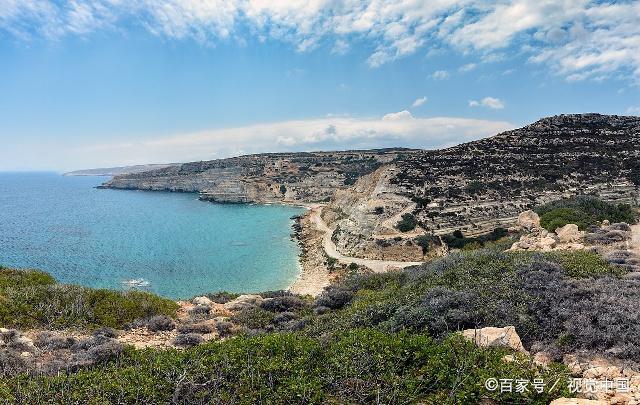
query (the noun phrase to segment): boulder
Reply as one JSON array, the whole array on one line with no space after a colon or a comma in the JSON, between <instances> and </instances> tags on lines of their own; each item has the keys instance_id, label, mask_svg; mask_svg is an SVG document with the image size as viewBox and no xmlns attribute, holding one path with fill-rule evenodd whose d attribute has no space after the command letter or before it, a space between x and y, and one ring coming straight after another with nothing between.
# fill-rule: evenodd
<instances>
[{"instance_id":1,"label":"boulder","mask_svg":"<svg viewBox=\"0 0 640 405\"><path fill-rule=\"evenodd\" d=\"M241 295L236 298L235 299L224 304L225 309L232 311L236 311L241 310L252 307L259 306L265 299L259 295L247 294L245 295Z\"/></svg>"},{"instance_id":2,"label":"boulder","mask_svg":"<svg viewBox=\"0 0 640 405\"><path fill-rule=\"evenodd\" d=\"M207 306L211 306L213 305L213 301L209 299L210 298L203 296L199 296L201 297L197 297L193 298L192 303L195 305Z\"/></svg>"},{"instance_id":3,"label":"boulder","mask_svg":"<svg viewBox=\"0 0 640 405\"><path fill-rule=\"evenodd\" d=\"M542 251L549 251L553 249L556 245L556 239L550 236L545 236L539 240L533 245L533 249L535 250Z\"/></svg>"},{"instance_id":4,"label":"boulder","mask_svg":"<svg viewBox=\"0 0 640 405\"><path fill-rule=\"evenodd\" d=\"M519 226L527 230L529 230L540 227L540 219L537 213L531 210L529 210L519 214L517 222Z\"/></svg>"},{"instance_id":5,"label":"boulder","mask_svg":"<svg viewBox=\"0 0 640 405\"><path fill-rule=\"evenodd\" d=\"M462 335L467 339L473 341L478 347L487 347L504 346L523 353L528 354L523 345L514 327L512 326L507 326L502 328L494 327L487 327L479 329L469 329L462 331Z\"/></svg>"},{"instance_id":6,"label":"boulder","mask_svg":"<svg viewBox=\"0 0 640 405\"><path fill-rule=\"evenodd\" d=\"M579 242L583 238L585 233L579 230L578 226L574 224L567 224L560 228L556 229L555 233L556 233L561 243L574 243Z\"/></svg>"}]
</instances>

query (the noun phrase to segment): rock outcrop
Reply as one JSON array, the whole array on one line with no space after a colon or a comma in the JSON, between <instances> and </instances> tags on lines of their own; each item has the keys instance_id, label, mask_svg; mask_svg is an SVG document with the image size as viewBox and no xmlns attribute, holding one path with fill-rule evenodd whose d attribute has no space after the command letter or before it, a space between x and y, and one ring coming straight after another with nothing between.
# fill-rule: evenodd
<instances>
[{"instance_id":1,"label":"rock outcrop","mask_svg":"<svg viewBox=\"0 0 640 405\"><path fill-rule=\"evenodd\" d=\"M474 342L478 347L508 347L516 351L523 353L528 354L522 343L518 334L513 326L507 326L502 328L494 327L486 327L479 329L469 329L462 331L462 335L467 339Z\"/></svg>"},{"instance_id":2,"label":"rock outcrop","mask_svg":"<svg viewBox=\"0 0 640 405\"><path fill-rule=\"evenodd\" d=\"M520 227L524 229L529 230L540 227L540 218L537 213L531 210L528 210L523 212L518 215L517 224Z\"/></svg>"}]
</instances>

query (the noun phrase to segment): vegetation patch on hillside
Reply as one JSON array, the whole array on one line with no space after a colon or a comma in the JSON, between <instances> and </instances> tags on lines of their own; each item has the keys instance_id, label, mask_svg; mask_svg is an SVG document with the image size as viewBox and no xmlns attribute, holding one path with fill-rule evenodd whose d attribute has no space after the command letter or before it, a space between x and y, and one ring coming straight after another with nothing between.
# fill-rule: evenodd
<instances>
[{"instance_id":1,"label":"vegetation patch on hillside","mask_svg":"<svg viewBox=\"0 0 640 405\"><path fill-rule=\"evenodd\" d=\"M91 328L104 327L122 328L137 319L160 315L175 316L178 306L174 301L141 291L129 291L125 292L103 289L94 289L73 285L59 284L49 274L34 270L17 270L0 268L0 326L15 328L37 328L58 329L71 327L78 328Z\"/></svg>"},{"instance_id":2,"label":"vegetation patch on hillside","mask_svg":"<svg viewBox=\"0 0 640 405\"><path fill-rule=\"evenodd\" d=\"M545 371L527 362L503 362L502 357L510 351L501 348L481 349L455 335L438 342L426 334L388 333L369 328L339 332L325 338L310 337L300 333L277 333L252 337L242 336L220 342L209 343L182 351L126 350L115 360L103 365L73 373L28 378L17 376L0 380L0 398L18 403L43 403L54 399L62 404L90 399L96 403L276 403L438 403L477 403L482 397L492 397L504 403L521 402L545 404L558 396L569 396L566 385L560 384L553 392L502 393L485 391L484 380L490 377L555 380L568 378L567 370L558 364Z\"/></svg>"},{"instance_id":3,"label":"vegetation patch on hillside","mask_svg":"<svg viewBox=\"0 0 640 405\"><path fill-rule=\"evenodd\" d=\"M565 199L552 202L534 209L540 216L540 222L542 227L552 232L561 227L567 224L576 224L582 230L587 230L590 226L598 224L605 220L615 223L623 222L633 224L638 221L639 214L637 209L628 204L616 204L604 201L595 197L583 196L569 199Z\"/></svg>"}]
</instances>

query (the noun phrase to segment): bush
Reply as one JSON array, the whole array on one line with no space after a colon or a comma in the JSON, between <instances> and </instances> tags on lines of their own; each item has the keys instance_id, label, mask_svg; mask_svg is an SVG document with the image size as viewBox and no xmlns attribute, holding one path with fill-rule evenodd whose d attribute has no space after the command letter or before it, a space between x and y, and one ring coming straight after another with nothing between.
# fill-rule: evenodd
<instances>
[{"instance_id":1,"label":"bush","mask_svg":"<svg viewBox=\"0 0 640 405\"><path fill-rule=\"evenodd\" d=\"M292 295L285 295L263 300L260 306L263 309L272 312L283 312L293 310L297 310L302 308L306 306L306 304L300 297Z\"/></svg>"},{"instance_id":2,"label":"bush","mask_svg":"<svg viewBox=\"0 0 640 405\"><path fill-rule=\"evenodd\" d=\"M216 323L216 330L218 333L220 337L226 337L231 335L232 334L233 324L230 322L222 321Z\"/></svg>"},{"instance_id":3,"label":"bush","mask_svg":"<svg viewBox=\"0 0 640 405\"><path fill-rule=\"evenodd\" d=\"M219 304L224 304L230 301L231 301L239 296L240 295L236 293L232 293L224 291L219 292L206 294L204 295L212 301Z\"/></svg>"},{"instance_id":4,"label":"bush","mask_svg":"<svg viewBox=\"0 0 640 405\"><path fill-rule=\"evenodd\" d=\"M178 334L174 340L174 344L178 346L189 347L198 345L204 341L201 335L194 333L186 333L182 334Z\"/></svg>"},{"instance_id":5,"label":"bush","mask_svg":"<svg viewBox=\"0 0 640 405\"><path fill-rule=\"evenodd\" d=\"M442 237L443 242L450 248L455 249L464 249L471 250L480 248L485 246L490 245L494 242L499 241L509 234L505 228L499 227L494 229L489 233L475 237L465 237L461 230L457 230L450 234L444 235Z\"/></svg>"},{"instance_id":6,"label":"bush","mask_svg":"<svg viewBox=\"0 0 640 405\"><path fill-rule=\"evenodd\" d=\"M343 307L350 302L354 295L353 292L346 289L331 286L326 288L317 299L315 303L316 307L326 307L332 309L339 309Z\"/></svg>"},{"instance_id":7,"label":"bush","mask_svg":"<svg viewBox=\"0 0 640 405\"><path fill-rule=\"evenodd\" d=\"M594 225L606 219L613 223L616 222L636 223L639 215L637 210L627 204L616 204L607 202L594 197L584 196L556 201L536 208L535 210L540 216L541 226L550 231L554 231L558 228L570 223L578 225L581 230L587 229L590 225Z\"/></svg>"},{"instance_id":8,"label":"bush","mask_svg":"<svg viewBox=\"0 0 640 405\"><path fill-rule=\"evenodd\" d=\"M0 307L0 324L6 327L33 328L37 327L55 329L70 327L91 328L105 326L115 328L122 328L136 319L161 314L174 317L178 306L175 302L146 292L134 291L123 292L103 289L94 289L71 285L57 284L53 278L45 273L34 271L25 271L2 269L0 273L0 295L3 301Z\"/></svg>"},{"instance_id":9,"label":"bush","mask_svg":"<svg viewBox=\"0 0 640 405\"><path fill-rule=\"evenodd\" d=\"M440 239L433 235L421 235L414 239L415 244L422 248L423 255L427 254L432 246L440 246Z\"/></svg>"},{"instance_id":10,"label":"bush","mask_svg":"<svg viewBox=\"0 0 640 405\"><path fill-rule=\"evenodd\" d=\"M212 342L181 350L151 350L139 351L125 350L116 361L73 373L64 373L54 376L36 376L30 379L18 376L0 380L0 400L13 403L74 403L89 399L96 403L172 403L178 398L180 403L305 403L310 404L333 403L478 403L482 397L489 397L500 403L548 403L556 397L571 396L563 383L552 392L539 394L532 390L522 393L487 392L483 387L485 378L542 378L546 381L565 380L569 377L567 369L554 364L547 370L522 362L506 363L500 359L509 351L495 348L482 350L455 335L439 342L425 335L391 334L369 329L359 329L340 333L323 340L297 333L277 333L252 337L238 337L220 342ZM191 344L199 340L200 336L179 335L179 339Z\"/></svg>"},{"instance_id":11,"label":"bush","mask_svg":"<svg viewBox=\"0 0 640 405\"><path fill-rule=\"evenodd\" d=\"M636 305L640 300L640 289L634 290L640 281L619 278L622 272L593 253L584 251L551 253L507 252L487 250L454 254L407 270L403 273L360 275L354 280L347 279L333 289L337 291L353 291L354 286L360 286L350 301L339 310L327 313L310 324L308 332L319 335L361 327L374 328L390 332L407 331L414 333L427 333L435 337L442 337L453 331L477 327L514 325L526 347L537 344L550 350L559 350L564 353L580 349L591 351L595 354L611 350L621 353L624 358L640 363L640 350L633 352L632 346L640 347L640 327ZM318 298L317 305L328 306L326 299L324 295Z\"/></svg>"},{"instance_id":12,"label":"bush","mask_svg":"<svg viewBox=\"0 0 640 405\"><path fill-rule=\"evenodd\" d=\"M406 213L402 215L401 220L397 223L396 228L401 232L408 232L414 229L415 229L418 224L418 222L414 215L409 213Z\"/></svg>"},{"instance_id":13,"label":"bush","mask_svg":"<svg viewBox=\"0 0 640 405\"><path fill-rule=\"evenodd\" d=\"M185 324L181 325L177 328L179 333L186 334L196 333L197 334L208 334L213 333L214 329L211 325L205 324L199 323L201 324Z\"/></svg>"}]
</instances>

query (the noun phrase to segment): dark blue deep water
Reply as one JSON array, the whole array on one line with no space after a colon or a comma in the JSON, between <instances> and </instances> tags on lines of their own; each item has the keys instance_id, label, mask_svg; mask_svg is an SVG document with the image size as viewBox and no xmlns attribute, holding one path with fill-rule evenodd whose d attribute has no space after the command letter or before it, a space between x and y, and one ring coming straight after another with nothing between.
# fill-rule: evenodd
<instances>
[{"instance_id":1,"label":"dark blue deep water","mask_svg":"<svg viewBox=\"0 0 640 405\"><path fill-rule=\"evenodd\" d=\"M108 179L97 177L65 177L52 173L0 173L0 265L18 268L36 268L49 272L61 282L116 289L129 288L128 280L138 280L140 288L172 298L187 298L201 293L221 290L247 292L286 288L296 277L299 271L297 244L290 239L292 216L301 213L304 209L286 206L236 205L221 205L198 201L195 194L110 190L101 190L94 187Z\"/></svg>"}]
</instances>

